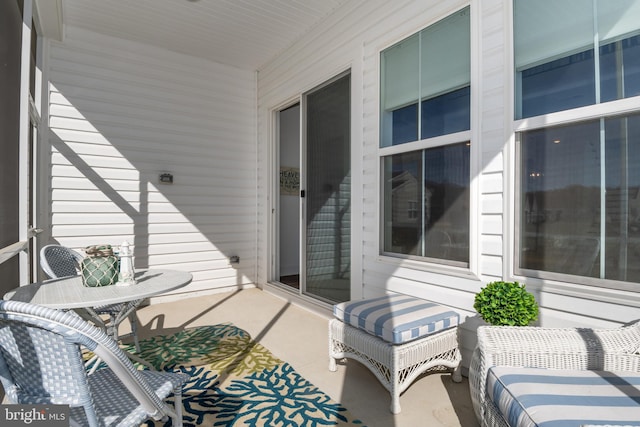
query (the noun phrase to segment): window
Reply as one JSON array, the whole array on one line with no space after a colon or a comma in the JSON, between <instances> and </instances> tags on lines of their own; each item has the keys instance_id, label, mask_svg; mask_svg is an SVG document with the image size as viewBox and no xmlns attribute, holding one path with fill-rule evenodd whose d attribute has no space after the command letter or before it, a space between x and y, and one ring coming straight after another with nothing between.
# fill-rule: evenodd
<instances>
[{"instance_id":1,"label":"window","mask_svg":"<svg viewBox=\"0 0 640 427\"><path fill-rule=\"evenodd\" d=\"M470 128L470 27L469 7L460 11L383 51L381 55L381 147L390 146L467 130Z\"/></svg>"},{"instance_id":2,"label":"window","mask_svg":"<svg viewBox=\"0 0 640 427\"><path fill-rule=\"evenodd\" d=\"M640 95L640 2L636 0L569 0L560 2L553 0L515 0L514 15L514 33L516 80L516 119L530 117Z\"/></svg>"},{"instance_id":3,"label":"window","mask_svg":"<svg viewBox=\"0 0 640 427\"><path fill-rule=\"evenodd\" d=\"M383 174L383 236L382 249L384 253L426 258L434 262L467 266L469 261L470 109L470 19L469 8L465 8L381 52L381 124L380 139Z\"/></svg>"},{"instance_id":4,"label":"window","mask_svg":"<svg viewBox=\"0 0 640 427\"><path fill-rule=\"evenodd\" d=\"M640 146L640 101L634 110L613 101L640 96L640 4L640 0L622 0L614 2L604 0L536 1L514 0L514 30L516 94L515 105L516 119L534 117L535 121L517 121L518 182L517 187L517 238L516 274L627 289L625 282L640 282ZM567 111L562 117L553 113Z\"/></svg>"},{"instance_id":5,"label":"window","mask_svg":"<svg viewBox=\"0 0 640 427\"><path fill-rule=\"evenodd\" d=\"M470 170L469 157L470 148L468 143L461 143L384 157L385 228L384 245L384 252L401 254L468 263L469 255L469 195Z\"/></svg>"},{"instance_id":6,"label":"window","mask_svg":"<svg viewBox=\"0 0 640 427\"><path fill-rule=\"evenodd\" d=\"M640 114L580 122L570 125L527 131L520 134L520 190L521 196L520 269L533 270L621 281L640 282L640 143Z\"/></svg>"}]
</instances>

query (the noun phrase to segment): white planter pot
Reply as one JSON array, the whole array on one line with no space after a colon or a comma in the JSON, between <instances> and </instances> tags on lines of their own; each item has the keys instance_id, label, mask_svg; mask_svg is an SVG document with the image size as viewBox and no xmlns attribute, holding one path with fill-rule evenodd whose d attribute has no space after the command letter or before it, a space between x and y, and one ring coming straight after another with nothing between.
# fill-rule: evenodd
<instances>
[{"instance_id":1,"label":"white planter pot","mask_svg":"<svg viewBox=\"0 0 640 427\"><path fill-rule=\"evenodd\" d=\"M462 374L468 377L468 371L472 355L477 343L477 330L479 326L488 325L479 315L474 315L476 316L468 317L458 326L459 334L459 346L462 356Z\"/></svg>"}]
</instances>

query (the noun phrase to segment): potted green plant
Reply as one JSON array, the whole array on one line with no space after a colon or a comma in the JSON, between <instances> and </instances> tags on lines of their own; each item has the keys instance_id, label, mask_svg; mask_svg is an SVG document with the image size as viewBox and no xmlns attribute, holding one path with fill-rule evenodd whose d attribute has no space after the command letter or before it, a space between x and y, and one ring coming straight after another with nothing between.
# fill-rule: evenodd
<instances>
[{"instance_id":1,"label":"potted green plant","mask_svg":"<svg viewBox=\"0 0 640 427\"><path fill-rule=\"evenodd\" d=\"M479 314L484 321L491 325L500 326L526 326L537 320L539 311L537 302L534 296L525 289L525 285L517 282L513 282L495 281L488 284L475 295L474 308Z\"/></svg>"}]
</instances>

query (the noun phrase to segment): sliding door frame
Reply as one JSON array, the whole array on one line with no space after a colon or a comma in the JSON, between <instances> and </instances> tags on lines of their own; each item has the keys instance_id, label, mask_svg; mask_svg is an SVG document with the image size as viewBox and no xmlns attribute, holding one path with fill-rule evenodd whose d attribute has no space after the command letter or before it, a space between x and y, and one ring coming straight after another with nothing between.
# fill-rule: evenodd
<instances>
[{"instance_id":1,"label":"sliding door frame","mask_svg":"<svg viewBox=\"0 0 640 427\"><path fill-rule=\"evenodd\" d=\"M362 151L358 146L354 147L355 136L354 113L354 91L353 70L350 65L331 77L270 109L271 142L269 151L270 191L268 212L270 216L267 238L268 263L267 278L267 284L274 285L277 289L286 290L288 294L295 294L296 298L325 307L331 307L330 302L305 294L306 280L306 213L307 205L306 200L300 200L300 286L297 290L282 284L279 279L280 271L280 233L279 218L280 202L278 173L280 169L280 134L279 113L296 104L300 104L300 190L306 190L307 121L306 112L307 96L350 74L350 136L351 200L354 200L354 182L359 182L361 160L354 156ZM360 298L362 293L362 286L354 286L355 281L361 282L362 274L360 270L361 262L352 263L350 298ZM352 203L350 239L354 243L354 212L361 212L361 207L354 208ZM358 259L362 249L351 243L351 259ZM355 233L361 235L356 228Z\"/></svg>"},{"instance_id":2,"label":"sliding door frame","mask_svg":"<svg viewBox=\"0 0 640 427\"><path fill-rule=\"evenodd\" d=\"M305 197L301 197L300 203L301 207L300 240L300 288L299 292L304 295L332 304L333 302L325 299L318 295L314 295L308 292L307 285L307 275L308 235L307 231L308 219L308 174L309 166L307 162L308 156L308 97L335 83L345 77L349 76L349 94L350 106L352 105L351 80L351 70L347 69L302 94L301 98L300 131L300 189L307 193ZM349 128L350 126L349 138L350 174L352 174L351 164L352 128L351 118L352 114L351 108L349 110ZM352 193L350 189L350 198L352 201ZM349 231L351 240L351 226Z\"/></svg>"}]
</instances>

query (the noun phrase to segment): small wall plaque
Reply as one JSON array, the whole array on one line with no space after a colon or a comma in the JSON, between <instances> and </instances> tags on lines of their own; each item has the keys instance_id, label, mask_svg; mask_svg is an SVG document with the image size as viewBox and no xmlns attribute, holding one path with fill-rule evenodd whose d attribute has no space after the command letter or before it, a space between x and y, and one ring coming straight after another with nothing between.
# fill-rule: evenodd
<instances>
[{"instance_id":1,"label":"small wall plaque","mask_svg":"<svg viewBox=\"0 0 640 427\"><path fill-rule=\"evenodd\" d=\"M288 195L297 196L299 195L300 179L300 173L299 168L289 167L280 167L280 195Z\"/></svg>"}]
</instances>

